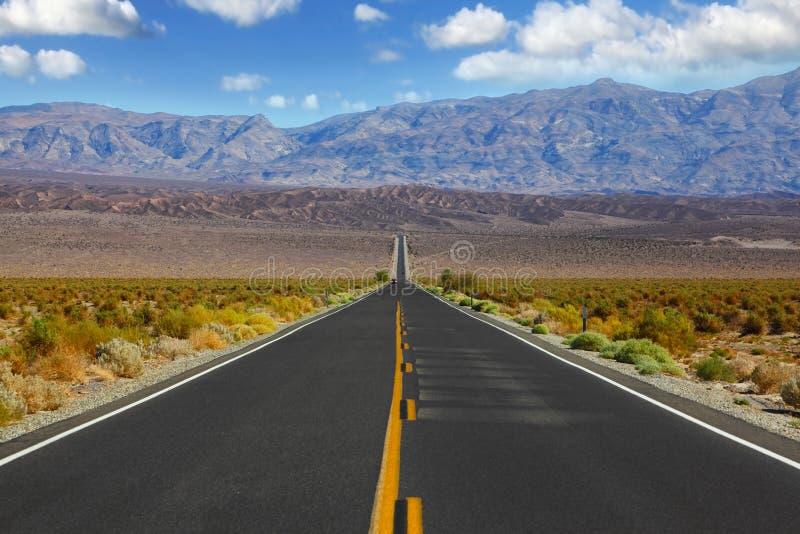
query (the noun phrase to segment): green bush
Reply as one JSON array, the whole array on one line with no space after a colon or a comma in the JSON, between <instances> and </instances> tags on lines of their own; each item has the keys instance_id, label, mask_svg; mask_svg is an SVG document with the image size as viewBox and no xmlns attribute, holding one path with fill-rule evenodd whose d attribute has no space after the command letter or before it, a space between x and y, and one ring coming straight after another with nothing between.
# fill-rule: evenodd
<instances>
[{"instance_id":1,"label":"green bush","mask_svg":"<svg viewBox=\"0 0 800 534\"><path fill-rule=\"evenodd\" d=\"M762 335L766 327L764 319L757 314L751 313L747 317L741 327L740 333L743 335Z\"/></svg>"},{"instance_id":2,"label":"green bush","mask_svg":"<svg viewBox=\"0 0 800 534\"><path fill-rule=\"evenodd\" d=\"M469 298L463 298L458 302L459 306L471 306L471 299Z\"/></svg>"},{"instance_id":3,"label":"green bush","mask_svg":"<svg viewBox=\"0 0 800 534\"><path fill-rule=\"evenodd\" d=\"M703 380L710 381L716 381L735 382L736 378L734 370L725 359L717 355L713 355L702 360L695 365L696 372L697 376Z\"/></svg>"},{"instance_id":4,"label":"green bush","mask_svg":"<svg viewBox=\"0 0 800 534\"><path fill-rule=\"evenodd\" d=\"M518 318L517 317L516 322L522 326L527 327L529 327L533 325L533 319L529 318Z\"/></svg>"},{"instance_id":5,"label":"green bush","mask_svg":"<svg viewBox=\"0 0 800 534\"><path fill-rule=\"evenodd\" d=\"M781 389L781 398L789 405L800 409L800 376L794 376L782 384Z\"/></svg>"},{"instance_id":6,"label":"green bush","mask_svg":"<svg viewBox=\"0 0 800 534\"><path fill-rule=\"evenodd\" d=\"M683 374L682 370L677 366L667 350L648 339L634 339L625 341L619 341L606 345L599 356L608 359L613 359L619 362L636 365L639 371L645 374L650 373L653 369L652 361L659 365L659 371L679 376Z\"/></svg>"},{"instance_id":7,"label":"green bush","mask_svg":"<svg viewBox=\"0 0 800 534\"><path fill-rule=\"evenodd\" d=\"M380 270L375 273L375 278L377 282L386 282L389 280L389 276L388 271L384 270Z\"/></svg>"},{"instance_id":8,"label":"green bush","mask_svg":"<svg viewBox=\"0 0 800 534\"><path fill-rule=\"evenodd\" d=\"M750 401L746 398L741 397L743 398L738 398L734 399L734 404L739 405L745 406L749 406L750 405Z\"/></svg>"},{"instance_id":9,"label":"green bush","mask_svg":"<svg viewBox=\"0 0 800 534\"><path fill-rule=\"evenodd\" d=\"M644 357L639 360L639 364L638 362L634 368L644 375L651 375L660 373L662 368L661 364L654 360L648 357Z\"/></svg>"},{"instance_id":10,"label":"green bush","mask_svg":"<svg viewBox=\"0 0 800 534\"><path fill-rule=\"evenodd\" d=\"M578 334L569 334L562 340L562 344L566 345L570 345L572 341L577 335Z\"/></svg>"},{"instance_id":11,"label":"green bush","mask_svg":"<svg viewBox=\"0 0 800 534\"><path fill-rule=\"evenodd\" d=\"M57 339L57 335L55 329L45 321L39 318L35 318L25 333L23 340L24 347L28 350L31 356L47 356L51 354L56 347Z\"/></svg>"},{"instance_id":12,"label":"green bush","mask_svg":"<svg viewBox=\"0 0 800 534\"><path fill-rule=\"evenodd\" d=\"M0 303L0 319L6 320L10 318L13 312L13 309L11 305L7 303Z\"/></svg>"},{"instance_id":13,"label":"green bush","mask_svg":"<svg viewBox=\"0 0 800 534\"><path fill-rule=\"evenodd\" d=\"M549 334L549 330L547 326L543 324L537 324L532 327L532 333L535 334L539 334L544 335Z\"/></svg>"},{"instance_id":14,"label":"green bush","mask_svg":"<svg viewBox=\"0 0 800 534\"><path fill-rule=\"evenodd\" d=\"M570 343L570 348L590 351L599 352L610 343L607 337L603 334L591 332L585 332L580 334L579 334L572 339Z\"/></svg>"}]
</instances>

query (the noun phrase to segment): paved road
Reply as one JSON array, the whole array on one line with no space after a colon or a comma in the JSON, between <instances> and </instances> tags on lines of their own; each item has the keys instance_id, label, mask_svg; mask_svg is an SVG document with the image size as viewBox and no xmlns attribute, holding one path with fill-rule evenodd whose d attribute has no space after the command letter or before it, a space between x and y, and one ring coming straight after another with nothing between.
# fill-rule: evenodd
<instances>
[{"instance_id":1,"label":"paved road","mask_svg":"<svg viewBox=\"0 0 800 534\"><path fill-rule=\"evenodd\" d=\"M417 399L417 420L403 423L400 494L422 497L425 530L430 533L537 532L800 532L798 497L800 471L701 428L541 352L520 341L453 308L420 290L402 300L410 347L404 359L414 363L415 373L406 376L404 397ZM785 440L788 447L800 453L798 445Z\"/></svg>"},{"instance_id":2,"label":"paved road","mask_svg":"<svg viewBox=\"0 0 800 534\"><path fill-rule=\"evenodd\" d=\"M590 532L798 532L800 521L797 505L800 471L704 429L568 365L419 291L401 297L408 349L404 360L414 363L413 372L402 375L403 398L416 400L417 419L402 422L399 498L420 496L427 533ZM161 396L0 467L0 532L367 532L384 449L395 367L397 297L388 293L370 297L273 344ZM750 429L749 433L800 457L798 446ZM397 277L405 288L406 261L399 257ZM711 414L730 429L745 426Z\"/></svg>"},{"instance_id":3,"label":"paved road","mask_svg":"<svg viewBox=\"0 0 800 534\"><path fill-rule=\"evenodd\" d=\"M59 441L0 468L0 532L367 532L379 471L394 371L396 298L387 294L372 296L263 349L148 402Z\"/></svg>"}]
</instances>

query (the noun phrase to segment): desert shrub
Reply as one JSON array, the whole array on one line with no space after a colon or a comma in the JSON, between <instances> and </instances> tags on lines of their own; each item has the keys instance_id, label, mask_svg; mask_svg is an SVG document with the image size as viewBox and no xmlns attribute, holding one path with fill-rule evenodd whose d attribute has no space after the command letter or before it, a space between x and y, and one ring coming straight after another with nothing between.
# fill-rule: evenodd
<instances>
[{"instance_id":1,"label":"desert shrub","mask_svg":"<svg viewBox=\"0 0 800 534\"><path fill-rule=\"evenodd\" d=\"M66 395L63 389L57 384L46 380L39 376L34 375L30 376L15 375L12 383L7 385L26 403L28 413L35 413L39 411L49 411L57 409L66 402Z\"/></svg>"},{"instance_id":2,"label":"desert shrub","mask_svg":"<svg viewBox=\"0 0 800 534\"><path fill-rule=\"evenodd\" d=\"M245 324L253 328L258 335L272 332L277 329L277 324L272 317L261 313L260 313L249 316L244 324Z\"/></svg>"},{"instance_id":3,"label":"desert shrub","mask_svg":"<svg viewBox=\"0 0 800 534\"><path fill-rule=\"evenodd\" d=\"M765 321L761 316L754 313L750 313L741 325L740 331L741 335L762 335L765 329Z\"/></svg>"},{"instance_id":4,"label":"desert shrub","mask_svg":"<svg viewBox=\"0 0 800 534\"><path fill-rule=\"evenodd\" d=\"M191 343L185 339L179 339L163 335L147 346L147 352L153 356L170 358L172 359L179 356L192 354L194 352Z\"/></svg>"},{"instance_id":5,"label":"desert shrub","mask_svg":"<svg viewBox=\"0 0 800 534\"><path fill-rule=\"evenodd\" d=\"M613 329L611 336L612 340L617 341L621 340L625 340L635 338L636 334L636 327L634 323L630 321L625 321Z\"/></svg>"},{"instance_id":6,"label":"desert shrub","mask_svg":"<svg viewBox=\"0 0 800 534\"><path fill-rule=\"evenodd\" d=\"M384 270L380 270L375 273L375 280L378 282L387 282L389 279L389 275L388 271Z\"/></svg>"},{"instance_id":7,"label":"desert shrub","mask_svg":"<svg viewBox=\"0 0 800 534\"><path fill-rule=\"evenodd\" d=\"M756 363L750 358L737 357L729 361L729 364L733 370L738 380L749 379L756 367Z\"/></svg>"},{"instance_id":8,"label":"desert shrub","mask_svg":"<svg viewBox=\"0 0 800 534\"><path fill-rule=\"evenodd\" d=\"M214 313L206 307L199 304L196 304L186 309L186 313L189 317L193 326L201 325L213 321L214 317Z\"/></svg>"},{"instance_id":9,"label":"desert shrub","mask_svg":"<svg viewBox=\"0 0 800 534\"><path fill-rule=\"evenodd\" d=\"M697 345L694 333L694 326L691 320L679 311L671 308L659 309L648 306L637 328L637 336L641 338L647 338L666 348L672 353L683 354L690 353Z\"/></svg>"},{"instance_id":10,"label":"desert shrub","mask_svg":"<svg viewBox=\"0 0 800 534\"><path fill-rule=\"evenodd\" d=\"M31 357L38 356L46 356L52 353L56 346L57 340L57 335L55 329L45 321L39 318L34 318L24 335L23 339L23 343L28 352Z\"/></svg>"},{"instance_id":11,"label":"desert shrub","mask_svg":"<svg viewBox=\"0 0 800 534\"><path fill-rule=\"evenodd\" d=\"M537 324L532 327L532 333L544 335L549 334L549 330L547 326L543 324Z\"/></svg>"},{"instance_id":12,"label":"desert shrub","mask_svg":"<svg viewBox=\"0 0 800 534\"><path fill-rule=\"evenodd\" d=\"M53 380L69 382L84 382L86 378L85 372L88 361L87 353L70 346L58 346L52 355L38 359L32 363L29 369L30 373L36 374L48 380Z\"/></svg>"},{"instance_id":13,"label":"desert shrub","mask_svg":"<svg viewBox=\"0 0 800 534\"><path fill-rule=\"evenodd\" d=\"M0 427L5 426L24 417L27 410L25 403L10 389L0 381Z\"/></svg>"},{"instance_id":14,"label":"desert shrub","mask_svg":"<svg viewBox=\"0 0 800 534\"><path fill-rule=\"evenodd\" d=\"M110 342L99 344L96 349L96 358L99 365L114 372L117 376L133 378L143 374L144 368L141 346L119 339L114 338Z\"/></svg>"},{"instance_id":15,"label":"desert shrub","mask_svg":"<svg viewBox=\"0 0 800 534\"><path fill-rule=\"evenodd\" d=\"M749 406L750 402L747 398L741 397L742 398L737 398L733 400L734 404L742 406Z\"/></svg>"},{"instance_id":16,"label":"desert shrub","mask_svg":"<svg viewBox=\"0 0 800 534\"><path fill-rule=\"evenodd\" d=\"M0 303L0 319L7 320L12 316L13 312L13 308L10 304L3 302L5 303Z\"/></svg>"},{"instance_id":17,"label":"desert shrub","mask_svg":"<svg viewBox=\"0 0 800 534\"><path fill-rule=\"evenodd\" d=\"M103 328L93 321L84 319L74 323L66 324L60 331L61 343L65 346L71 347L78 351L88 354L93 354L97 344L110 341L114 336L114 328Z\"/></svg>"},{"instance_id":18,"label":"desert shrub","mask_svg":"<svg viewBox=\"0 0 800 534\"><path fill-rule=\"evenodd\" d=\"M717 355L713 355L702 360L695 365L696 374L700 379L708 381L716 381L735 382L736 378L734 370L725 359Z\"/></svg>"},{"instance_id":19,"label":"desert shrub","mask_svg":"<svg viewBox=\"0 0 800 534\"><path fill-rule=\"evenodd\" d=\"M228 307L217 311L214 315L215 323L209 322L209 324L219 324L227 326L244 323L248 317L243 313Z\"/></svg>"},{"instance_id":20,"label":"desert shrub","mask_svg":"<svg viewBox=\"0 0 800 534\"><path fill-rule=\"evenodd\" d=\"M192 317L180 309L174 308L166 311L158 320L156 330L159 335L165 335L176 338L185 339L189 337L191 330L197 326Z\"/></svg>"},{"instance_id":21,"label":"desert shrub","mask_svg":"<svg viewBox=\"0 0 800 534\"><path fill-rule=\"evenodd\" d=\"M654 360L650 358L646 357L642 357L639 361L635 366L636 370L640 371L640 374L647 375L651 375L660 373L662 368L661 364Z\"/></svg>"},{"instance_id":22,"label":"desert shrub","mask_svg":"<svg viewBox=\"0 0 800 534\"><path fill-rule=\"evenodd\" d=\"M218 323L209 323L204 325L204 327L218 334L222 340L229 344L236 341L236 337L234 333L226 326L222 325Z\"/></svg>"},{"instance_id":23,"label":"desert shrub","mask_svg":"<svg viewBox=\"0 0 800 534\"><path fill-rule=\"evenodd\" d=\"M547 309L547 316L553 321L559 324L565 329L573 331L579 330L582 326L582 319L580 310L571 304L567 304L562 307L556 307L552 306Z\"/></svg>"},{"instance_id":24,"label":"desert shrub","mask_svg":"<svg viewBox=\"0 0 800 534\"><path fill-rule=\"evenodd\" d=\"M195 350L201 350L210 349L214 350L224 348L228 343L215 331L206 327L204 327L197 330L192 331L189 338L189 341Z\"/></svg>"},{"instance_id":25,"label":"desert shrub","mask_svg":"<svg viewBox=\"0 0 800 534\"><path fill-rule=\"evenodd\" d=\"M682 375L683 371L677 366L667 350L648 339L633 339L625 341L617 341L606 346L601 352L601 357L639 366L637 369L645 374L653 369L651 361L658 364L660 372L664 372L675 375Z\"/></svg>"},{"instance_id":26,"label":"desert shrub","mask_svg":"<svg viewBox=\"0 0 800 534\"><path fill-rule=\"evenodd\" d=\"M756 366L751 376L751 378L759 392L763 394L775 393L779 393L782 384L797 372L793 366L785 365L777 361L770 360L761 363Z\"/></svg>"},{"instance_id":27,"label":"desert shrub","mask_svg":"<svg viewBox=\"0 0 800 534\"><path fill-rule=\"evenodd\" d=\"M792 331L794 327L794 321L782 310L779 309L770 314L768 324L768 330L771 335L778 335Z\"/></svg>"},{"instance_id":28,"label":"desert shrub","mask_svg":"<svg viewBox=\"0 0 800 534\"><path fill-rule=\"evenodd\" d=\"M6 344L0 343L0 361L7 359L11 356L12 350L10 346Z\"/></svg>"},{"instance_id":29,"label":"desert shrub","mask_svg":"<svg viewBox=\"0 0 800 534\"><path fill-rule=\"evenodd\" d=\"M605 335L593 332L584 332L576 336L571 340L570 345L571 348L597 352L601 351L604 347L610 343L608 339Z\"/></svg>"},{"instance_id":30,"label":"desert shrub","mask_svg":"<svg viewBox=\"0 0 800 534\"><path fill-rule=\"evenodd\" d=\"M694 317L693 322L696 330L700 332L709 333L717 333L722 331L725 327L725 322L723 318L711 313L703 312Z\"/></svg>"},{"instance_id":31,"label":"desert shrub","mask_svg":"<svg viewBox=\"0 0 800 534\"><path fill-rule=\"evenodd\" d=\"M800 375L798 375L790 378L783 383L780 391L781 397L786 404L795 407L800 408Z\"/></svg>"},{"instance_id":32,"label":"desert shrub","mask_svg":"<svg viewBox=\"0 0 800 534\"><path fill-rule=\"evenodd\" d=\"M231 330L234 335L235 339L240 340L246 340L254 338L258 335L255 329L249 325L241 324L231 326Z\"/></svg>"},{"instance_id":33,"label":"desert shrub","mask_svg":"<svg viewBox=\"0 0 800 534\"><path fill-rule=\"evenodd\" d=\"M760 347L756 347L751 350L751 354L754 355L762 355L766 354L766 349Z\"/></svg>"},{"instance_id":34,"label":"desert shrub","mask_svg":"<svg viewBox=\"0 0 800 534\"><path fill-rule=\"evenodd\" d=\"M728 360L732 358L735 354L735 351L729 347L716 347L712 350L711 355L713 357L717 357L722 358Z\"/></svg>"},{"instance_id":35,"label":"desert shrub","mask_svg":"<svg viewBox=\"0 0 800 534\"><path fill-rule=\"evenodd\" d=\"M572 341L579 334L569 334L562 340L562 344L566 345L570 345Z\"/></svg>"},{"instance_id":36,"label":"desert shrub","mask_svg":"<svg viewBox=\"0 0 800 534\"><path fill-rule=\"evenodd\" d=\"M459 306L471 306L471 299L467 297L466 297L464 298L463 298L458 302Z\"/></svg>"}]
</instances>

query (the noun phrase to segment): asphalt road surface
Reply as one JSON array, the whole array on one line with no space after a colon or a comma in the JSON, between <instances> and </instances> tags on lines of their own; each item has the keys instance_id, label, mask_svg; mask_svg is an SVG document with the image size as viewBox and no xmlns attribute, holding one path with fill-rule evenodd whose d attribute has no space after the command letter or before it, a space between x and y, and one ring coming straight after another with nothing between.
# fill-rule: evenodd
<instances>
[{"instance_id":1,"label":"asphalt road surface","mask_svg":"<svg viewBox=\"0 0 800 534\"><path fill-rule=\"evenodd\" d=\"M400 256L396 275L406 294L399 298L388 288L272 344L160 396L24 456L0 468L0 532L367 532L383 456L392 394L395 365L397 299L402 300L404 357L414 368L402 378L403 399L416 400L416 420L402 421L398 497L421 497L424 528L428 533L583 532L799 532L800 470L712 432L584 372L450 306L405 282L406 261ZM800 458L798 445L662 393L659 399L757 442L770 444L794 459ZM0 447L0 459L5 456L12 443Z\"/></svg>"}]
</instances>

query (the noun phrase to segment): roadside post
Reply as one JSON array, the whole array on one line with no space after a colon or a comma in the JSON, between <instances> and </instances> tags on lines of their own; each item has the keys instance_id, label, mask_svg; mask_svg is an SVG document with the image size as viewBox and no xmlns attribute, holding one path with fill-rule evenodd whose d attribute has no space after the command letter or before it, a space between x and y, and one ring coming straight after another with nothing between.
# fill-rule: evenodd
<instances>
[{"instance_id":1,"label":"roadside post","mask_svg":"<svg viewBox=\"0 0 800 534\"><path fill-rule=\"evenodd\" d=\"M326 307L329 307L329 296L328 289L325 289L325 303Z\"/></svg>"},{"instance_id":2,"label":"roadside post","mask_svg":"<svg viewBox=\"0 0 800 534\"><path fill-rule=\"evenodd\" d=\"M582 307L582 331L585 332L587 331L587 322L588 312L586 304L585 303Z\"/></svg>"}]
</instances>

